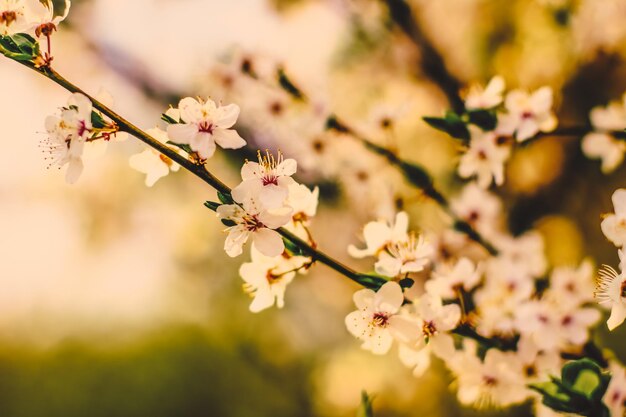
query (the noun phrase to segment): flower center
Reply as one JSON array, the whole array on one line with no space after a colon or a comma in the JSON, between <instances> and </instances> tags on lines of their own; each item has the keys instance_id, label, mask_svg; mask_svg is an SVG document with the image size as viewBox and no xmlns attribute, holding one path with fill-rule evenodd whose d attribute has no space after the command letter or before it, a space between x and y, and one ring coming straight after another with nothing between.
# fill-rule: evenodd
<instances>
[{"instance_id":1,"label":"flower center","mask_svg":"<svg viewBox=\"0 0 626 417\"><path fill-rule=\"evenodd\" d=\"M495 377L487 375L486 375L484 376L483 377L483 381L486 386L493 387L497 385L498 381Z\"/></svg>"},{"instance_id":2,"label":"flower center","mask_svg":"<svg viewBox=\"0 0 626 417\"><path fill-rule=\"evenodd\" d=\"M269 185L278 185L278 179L276 175L272 173L264 176L263 175L262 182L264 186Z\"/></svg>"},{"instance_id":3,"label":"flower center","mask_svg":"<svg viewBox=\"0 0 626 417\"><path fill-rule=\"evenodd\" d=\"M214 125L212 123L205 121L201 121L198 126L198 130L199 132L212 134L214 129Z\"/></svg>"},{"instance_id":4,"label":"flower center","mask_svg":"<svg viewBox=\"0 0 626 417\"><path fill-rule=\"evenodd\" d=\"M530 111L526 111L522 113L521 118L524 119L530 119L534 118L534 113Z\"/></svg>"},{"instance_id":5,"label":"flower center","mask_svg":"<svg viewBox=\"0 0 626 417\"><path fill-rule=\"evenodd\" d=\"M385 328L388 326L389 322L389 316L385 313L379 312L375 312L372 318L372 323L373 325L378 327Z\"/></svg>"},{"instance_id":6,"label":"flower center","mask_svg":"<svg viewBox=\"0 0 626 417\"><path fill-rule=\"evenodd\" d=\"M85 122L86 121L83 120L79 121L78 126L77 133L79 137L82 137L88 129L87 130Z\"/></svg>"},{"instance_id":7,"label":"flower center","mask_svg":"<svg viewBox=\"0 0 626 417\"><path fill-rule=\"evenodd\" d=\"M431 321L427 321L429 322L424 322L422 329L423 333L425 337L429 337L434 336L437 332L437 330L435 324Z\"/></svg>"}]
</instances>

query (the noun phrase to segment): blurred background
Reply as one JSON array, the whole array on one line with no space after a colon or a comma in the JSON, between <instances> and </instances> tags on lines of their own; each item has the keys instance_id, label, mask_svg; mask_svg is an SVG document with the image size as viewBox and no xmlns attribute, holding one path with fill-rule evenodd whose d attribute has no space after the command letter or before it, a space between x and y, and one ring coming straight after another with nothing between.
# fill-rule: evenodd
<instances>
[{"instance_id":1,"label":"blurred background","mask_svg":"<svg viewBox=\"0 0 626 417\"><path fill-rule=\"evenodd\" d=\"M135 139L109 147L105 155L87 161L83 176L76 186L65 185L62 172L47 169L40 143L45 136L44 119L66 103L68 92L9 60L0 60L0 237L0 417L147 416L355 416L362 389L374 394L376 416L471 416L485 413L461 408L454 399L453 382L440 363L418 380L392 355L378 357L363 351L344 328L343 318L352 308L354 285L321 265L289 286L285 308L251 315L237 270L244 258L230 259L223 253L223 226L201 204L215 193L187 172L171 175L146 189L143 175L128 168L128 157L143 148ZM395 124L393 142L403 156L426 166L449 196L463 184L454 174L456 144L422 123L421 116L442 114L450 104L423 64L428 55L401 28L402 20L417 28L462 87L502 74L509 88L553 86L560 125L587 125L589 109L620 98L626 87L626 2L622 0L408 0L412 14L391 17L387 2L370 0L79 0L53 40L56 70L92 94L104 88L116 98L115 110L145 129L158 125L161 112L183 95L219 94L209 74L225 54L242 51L280 63L304 90L316 94L325 107L375 135L377 116L390 112ZM600 213L613 211L609 200L613 190L625 185L625 168L603 177L596 162L582 157L578 138L545 138L521 149L508 165L507 181L501 190L513 234L535 226L545 235L551 265L576 264L585 257L616 265L615 251L599 232ZM367 200L395 186L376 188L378 167L365 160L366 185L324 176L324 165L304 172L303 181L322 184L322 201L312 229L321 248L355 267L369 268L347 257L346 246L357 242L361 225L381 214ZM441 214L429 202L419 198L406 206L417 227L427 230L442 228ZM230 185L236 184L242 156L223 151L210 161L209 168ZM281 147L259 132L254 105L243 106L240 129L253 146ZM624 360L626 349L619 346L626 334L623 327L609 336L601 332L598 337ZM526 406L487 415L529 415ZM303 135L299 126L289 132L293 138Z\"/></svg>"}]
</instances>

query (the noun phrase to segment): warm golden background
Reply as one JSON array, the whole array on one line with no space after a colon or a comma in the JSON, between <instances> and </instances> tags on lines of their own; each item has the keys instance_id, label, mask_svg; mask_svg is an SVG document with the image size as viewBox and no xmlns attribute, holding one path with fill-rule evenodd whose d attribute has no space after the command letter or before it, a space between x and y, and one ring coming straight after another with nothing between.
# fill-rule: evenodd
<instances>
[{"instance_id":1,"label":"warm golden background","mask_svg":"<svg viewBox=\"0 0 626 417\"><path fill-rule=\"evenodd\" d=\"M88 161L86 171L76 186L65 185L62 173L47 169L39 144L44 135L43 120L66 102L68 94L58 86L4 58L0 62L0 400L0 417L268 416L353 416L363 389L375 394L376 416L471 416L479 413L459 407L451 394L449 376L438 362L424 378L414 379L393 354L380 358L362 351L343 326L343 318L351 309L352 284L321 266L288 287L285 310L251 314L236 270L244 258L230 259L223 253L222 225L201 204L214 193L188 173L173 174L147 189L142 175L128 168L128 157L142 148L134 139L109 148L105 156ZM397 142L403 156L425 164L450 195L461 184L454 176L454 142L427 127L419 117L440 114L446 107L445 97L418 70L419 54L399 30L386 23L385 7L373 0L76 0L68 21L53 38L56 69L92 94L104 87L116 97L115 109L143 128L153 127L168 104L147 94L146 84L161 91L192 95L204 90L203 77L217 57L235 46L278 59L313 92L321 95L350 121L366 121L378 107L398 110ZM620 97L626 87L626 0L411 0L416 20L444 56L451 71L464 82L485 82L494 74L503 74L509 86L532 88L547 84L555 88L561 125L584 124L590 108ZM510 227L516 232L535 224L547 237L549 257L554 264L575 263L589 254L599 263L616 263L615 252L599 233L600 213L611 211L610 198L613 189L626 185L624 168L605 178L596 163L582 158L577 139L553 138L525 147L509 164L506 185L500 192L510 210ZM322 248L349 263L345 247L356 240L360 226L372 217L362 196L348 193L325 193L313 230ZM210 161L210 168L233 185L237 179L237 164L218 156ZM424 229L439 221L431 208L419 201L408 208ZM602 340L625 358L624 327ZM527 415L525 407L497 415Z\"/></svg>"}]
</instances>

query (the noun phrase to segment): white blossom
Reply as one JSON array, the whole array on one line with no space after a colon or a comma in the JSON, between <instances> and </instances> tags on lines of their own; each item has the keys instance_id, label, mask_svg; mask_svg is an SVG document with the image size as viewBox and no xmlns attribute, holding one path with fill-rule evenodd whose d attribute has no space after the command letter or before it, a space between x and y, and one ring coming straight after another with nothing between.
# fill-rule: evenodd
<instances>
[{"instance_id":1,"label":"white blossom","mask_svg":"<svg viewBox=\"0 0 626 417\"><path fill-rule=\"evenodd\" d=\"M462 289L468 291L472 290L480 281L482 273L481 268L477 267L469 258L461 258L453 263L450 262L437 264L432 274L432 278L425 283L425 289L430 294L438 296L444 299L451 299L456 298L458 289Z\"/></svg>"},{"instance_id":2,"label":"white blossom","mask_svg":"<svg viewBox=\"0 0 626 417\"><path fill-rule=\"evenodd\" d=\"M0 0L0 35L5 36L27 31L30 28L27 16L26 3L22 0Z\"/></svg>"},{"instance_id":3,"label":"white blossom","mask_svg":"<svg viewBox=\"0 0 626 417\"><path fill-rule=\"evenodd\" d=\"M141 152L130 157L129 164L132 168L142 173L146 174L145 182L146 186L151 187L161 178L167 176L170 171L175 172L179 170L180 166L168 157L151 148L148 148ZM149 135L156 139L163 144L166 144L169 139L166 132L158 128L153 128L146 131ZM178 153L182 152L177 148L169 147Z\"/></svg>"},{"instance_id":4,"label":"white blossom","mask_svg":"<svg viewBox=\"0 0 626 417\"><path fill-rule=\"evenodd\" d=\"M353 297L357 310L350 313L346 316L345 323L351 334L363 341L362 348L369 350L376 354L384 354L388 352L392 345L394 339L401 343L408 343L415 340L420 330L415 321L400 314L400 309L404 301L402 290L398 283L391 281L386 283L376 292L369 289L363 289L356 292Z\"/></svg>"},{"instance_id":5,"label":"white blossom","mask_svg":"<svg viewBox=\"0 0 626 417\"><path fill-rule=\"evenodd\" d=\"M493 236L498 230L502 221L502 203L495 195L487 191L474 182L469 182L462 190L460 195L450 201L451 208L457 216L468 223L483 236Z\"/></svg>"},{"instance_id":6,"label":"white blossom","mask_svg":"<svg viewBox=\"0 0 626 417\"><path fill-rule=\"evenodd\" d=\"M309 260L309 258L298 256L285 257L281 255L274 257L269 257L264 255L256 249L253 244L251 252L252 261L247 263L242 264L239 270L240 275L245 282L243 289L254 297L249 310L256 313L275 305L279 308L284 307L284 295L288 284L295 278L297 270L303 267Z\"/></svg>"},{"instance_id":7,"label":"white blossom","mask_svg":"<svg viewBox=\"0 0 626 417\"><path fill-rule=\"evenodd\" d=\"M396 277L401 274L413 273L422 271L427 264L434 251L432 246L426 242L422 235L417 236L412 232L406 240L392 243L386 247L386 251L380 252L378 261L375 264L375 269L378 274L390 277Z\"/></svg>"},{"instance_id":8,"label":"white blossom","mask_svg":"<svg viewBox=\"0 0 626 417\"><path fill-rule=\"evenodd\" d=\"M297 162L293 159L283 159L282 153L278 152L278 156L276 159L268 150L264 156L259 150L258 155L258 162L246 161L241 170L241 176L243 180L239 185L232 190L232 195L235 200L242 201L247 198L253 197L258 198L262 205L267 209L273 209L283 206L288 195L290 185L295 184L295 182L291 176L297 171Z\"/></svg>"},{"instance_id":9,"label":"white blossom","mask_svg":"<svg viewBox=\"0 0 626 417\"><path fill-rule=\"evenodd\" d=\"M611 373L611 379L602 400L609 409L611 417L620 417L624 416L626 408L626 368L615 362L611 362L609 366Z\"/></svg>"},{"instance_id":10,"label":"white blossom","mask_svg":"<svg viewBox=\"0 0 626 417\"><path fill-rule=\"evenodd\" d=\"M613 171L622 163L626 149L626 142L615 137L612 132L626 130L626 96L625 94L621 102L611 102L607 107L594 107L590 113L590 118L594 131L584 136L581 143L582 150L587 157L594 159L600 159L602 172L607 174Z\"/></svg>"},{"instance_id":11,"label":"white blossom","mask_svg":"<svg viewBox=\"0 0 626 417\"><path fill-rule=\"evenodd\" d=\"M38 38L42 34L46 34L50 35L52 31L56 29L60 22L64 20L68 16L71 5L71 0L65 0L64 10L62 15L55 16L54 3L50 0L44 0L43 2L39 0L26 0L27 19L30 26L35 29L35 33Z\"/></svg>"},{"instance_id":12,"label":"white blossom","mask_svg":"<svg viewBox=\"0 0 626 417\"><path fill-rule=\"evenodd\" d=\"M50 166L61 166L68 165L66 173L66 181L71 184L76 182L83 170L83 163L82 158L84 146L92 128L91 118L92 108L92 103L84 94L74 93L68 101L68 107L62 109L60 116L53 115L46 118L45 125L48 137L43 144L45 151L49 154Z\"/></svg>"},{"instance_id":13,"label":"white blossom","mask_svg":"<svg viewBox=\"0 0 626 417\"><path fill-rule=\"evenodd\" d=\"M505 84L503 77L499 76L494 76L489 82L486 87L482 88L481 86L475 85L471 86L465 101L465 106L467 110L482 109L491 109L498 106L502 103Z\"/></svg>"},{"instance_id":14,"label":"white blossom","mask_svg":"<svg viewBox=\"0 0 626 417\"><path fill-rule=\"evenodd\" d=\"M601 227L602 231L607 238L618 247L622 247L626 242L626 189L618 189L613 193L612 198L614 209L614 214L610 214L605 217L601 223Z\"/></svg>"},{"instance_id":15,"label":"white blossom","mask_svg":"<svg viewBox=\"0 0 626 417\"><path fill-rule=\"evenodd\" d=\"M515 137L518 142L522 142L534 136L540 132L549 132L555 129L557 125L557 120L552 110L553 100L553 93L551 88L546 86L539 89L532 93L530 93L520 90L515 90L508 93L505 100L505 106L508 113L504 116L503 123L509 129L515 131Z\"/></svg>"},{"instance_id":16,"label":"white blossom","mask_svg":"<svg viewBox=\"0 0 626 417\"><path fill-rule=\"evenodd\" d=\"M612 330L621 325L626 318L626 278L624 275L623 264L626 257L622 249L619 252L621 262L620 266L621 272L619 273L614 269L608 265L604 265L599 274L595 296L600 304L611 309L611 313L607 323L609 330Z\"/></svg>"},{"instance_id":17,"label":"white blossom","mask_svg":"<svg viewBox=\"0 0 626 417\"><path fill-rule=\"evenodd\" d=\"M510 157L511 149L509 145L505 144L500 144L498 135L494 132L485 132L473 126L470 126L471 139L467 151L461 157L458 169L458 174L463 178L469 178L476 175L478 185L483 188L488 188L493 181L497 185L502 185L504 181L504 164Z\"/></svg>"},{"instance_id":18,"label":"white blossom","mask_svg":"<svg viewBox=\"0 0 626 417\"><path fill-rule=\"evenodd\" d=\"M381 220L367 223L362 231L366 246L364 249L359 249L352 245L347 248L350 255L356 258L363 258L369 256L376 256L382 251L391 245L408 239L408 216L406 212L400 212L396 214L395 223L391 223Z\"/></svg>"},{"instance_id":19,"label":"white blossom","mask_svg":"<svg viewBox=\"0 0 626 417\"><path fill-rule=\"evenodd\" d=\"M205 101L188 97L180 101L178 109L180 118L177 123L170 124L167 129L168 134L172 141L179 144L188 144L192 150L198 153L201 158L206 159L211 157L215 152L216 144L225 149L235 149L243 147L246 143L232 127L235 123L239 114L239 107L234 104L223 106L218 106L210 98Z\"/></svg>"},{"instance_id":20,"label":"white blossom","mask_svg":"<svg viewBox=\"0 0 626 417\"><path fill-rule=\"evenodd\" d=\"M256 248L263 254L270 257L278 256L284 252L284 243L279 233L275 229L283 226L291 220L291 209L270 212L261 208L258 202L253 198L242 201L240 206L235 204L221 205L217 208L217 214L220 218L236 223L227 229L228 233L224 247L227 254L232 257L240 256L243 246L249 238L252 238Z\"/></svg>"}]
</instances>

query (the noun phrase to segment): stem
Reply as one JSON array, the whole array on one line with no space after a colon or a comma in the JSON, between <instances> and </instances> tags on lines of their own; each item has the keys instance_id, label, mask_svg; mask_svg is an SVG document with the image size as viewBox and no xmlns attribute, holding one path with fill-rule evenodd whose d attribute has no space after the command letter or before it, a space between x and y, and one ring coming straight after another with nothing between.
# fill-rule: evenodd
<instances>
[{"instance_id":1,"label":"stem","mask_svg":"<svg viewBox=\"0 0 626 417\"><path fill-rule=\"evenodd\" d=\"M230 194L231 188L209 172L203 164L196 164L160 142L139 128L62 76L50 67L37 68L31 62L16 61L48 78L72 93L81 93L90 99L94 107L116 123L120 130L129 133L146 144L177 163L192 173L219 192L225 194ZM337 272L362 285L372 288L377 288L386 281L381 278L364 275L359 273L313 247L284 228L276 230L295 245L305 254L309 256L314 260L326 265Z\"/></svg>"}]
</instances>

